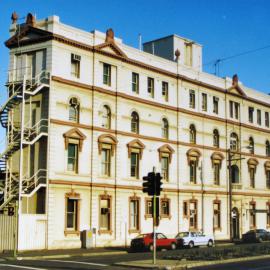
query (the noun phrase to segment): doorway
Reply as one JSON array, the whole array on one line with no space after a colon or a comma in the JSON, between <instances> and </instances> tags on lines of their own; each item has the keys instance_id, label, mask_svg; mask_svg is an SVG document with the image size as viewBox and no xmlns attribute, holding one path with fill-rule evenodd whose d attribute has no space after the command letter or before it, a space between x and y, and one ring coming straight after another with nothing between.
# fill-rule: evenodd
<instances>
[{"instance_id":1,"label":"doorway","mask_svg":"<svg viewBox=\"0 0 270 270\"><path fill-rule=\"evenodd\" d=\"M232 238L235 239L239 239L239 212L237 208L235 206L232 210Z\"/></svg>"}]
</instances>

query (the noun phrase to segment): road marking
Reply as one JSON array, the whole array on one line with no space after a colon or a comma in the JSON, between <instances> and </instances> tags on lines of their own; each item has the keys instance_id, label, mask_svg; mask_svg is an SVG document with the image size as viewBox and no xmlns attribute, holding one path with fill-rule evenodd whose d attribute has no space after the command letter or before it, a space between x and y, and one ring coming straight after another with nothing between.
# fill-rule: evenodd
<instances>
[{"instance_id":1,"label":"road marking","mask_svg":"<svg viewBox=\"0 0 270 270\"><path fill-rule=\"evenodd\" d=\"M108 266L110 265L96 263L86 262L71 261L61 260L48 260L50 261L59 262L70 263L79 264L88 265L99 266L106 267L104 266Z\"/></svg>"},{"instance_id":2,"label":"road marking","mask_svg":"<svg viewBox=\"0 0 270 270\"><path fill-rule=\"evenodd\" d=\"M5 267L11 267L24 269L33 270L46 270L48 269L42 268L31 267L25 266L14 265L8 264L0 264L0 267L4 266Z\"/></svg>"},{"instance_id":3,"label":"road marking","mask_svg":"<svg viewBox=\"0 0 270 270\"><path fill-rule=\"evenodd\" d=\"M250 268L250 270L256 270L269 269L269 264L268 266L264 266L255 268Z\"/></svg>"}]
</instances>

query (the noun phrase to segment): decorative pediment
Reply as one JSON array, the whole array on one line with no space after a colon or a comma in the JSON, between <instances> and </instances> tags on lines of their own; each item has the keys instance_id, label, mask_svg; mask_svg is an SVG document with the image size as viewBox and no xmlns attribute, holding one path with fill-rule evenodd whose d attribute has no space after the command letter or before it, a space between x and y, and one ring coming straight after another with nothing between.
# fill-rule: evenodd
<instances>
[{"instance_id":1,"label":"decorative pediment","mask_svg":"<svg viewBox=\"0 0 270 270\"><path fill-rule=\"evenodd\" d=\"M249 158L247 162L248 166L249 169L254 168L256 170L257 165L259 164L258 160L254 158Z\"/></svg>"},{"instance_id":2,"label":"decorative pediment","mask_svg":"<svg viewBox=\"0 0 270 270\"><path fill-rule=\"evenodd\" d=\"M115 42L114 37L114 33L112 29L111 28L106 31L106 39L104 43L94 46L94 49L98 50L100 52L105 52L118 55L119 56L123 57L127 57L126 55L119 47Z\"/></svg>"},{"instance_id":3,"label":"decorative pediment","mask_svg":"<svg viewBox=\"0 0 270 270\"><path fill-rule=\"evenodd\" d=\"M200 156L201 158L201 153L198 149L192 148L193 149L189 149L186 154L188 159L188 163L190 163L190 161L194 160L198 163Z\"/></svg>"},{"instance_id":4,"label":"decorative pediment","mask_svg":"<svg viewBox=\"0 0 270 270\"><path fill-rule=\"evenodd\" d=\"M132 151L136 150L140 155L140 159L142 158L142 154L145 147L145 146L140 140L136 139L133 140L127 144L128 150L128 155L130 159L130 156L132 152Z\"/></svg>"},{"instance_id":5,"label":"decorative pediment","mask_svg":"<svg viewBox=\"0 0 270 270\"><path fill-rule=\"evenodd\" d=\"M265 170L268 171L270 170L270 161L266 161L264 164Z\"/></svg>"},{"instance_id":6,"label":"decorative pediment","mask_svg":"<svg viewBox=\"0 0 270 270\"><path fill-rule=\"evenodd\" d=\"M227 89L227 93L228 92L238 95L243 96L245 97L246 95L242 88L240 87L238 82L238 78L237 74L235 74L232 79L232 85L231 87Z\"/></svg>"},{"instance_id":7,"label":"decorative pediment","mask_svg":"<svg viewBox=\"0 0 270 270\"><path fill-rule=\"evenodd\" d=\"M19 41L20 46L25 45L34 41L40 40L42 41L46 41L46 39L52 37L52 33L38 28L36 28L29 24L25 24L20 27L20 31L18 31L10 38L5 42L6 47L10 48L17 47Z\"/></svg>"},{"instance_id":8,"label":"decorative pediment","mask_svg":"<svg viewBox=\"0 0 270 270\"><path fill-rule=\"evenodd\" d=\"M224 155L222 153L218 152L213 152L211 156L212 163L213 162L218 161L220 164L224 158Z\"/></svg>"},{"instance_id":9,"label":"decorative pediment","mask_svg":"<svg viewBox=\"0 0 270 270\"><path fill-rule=\"evenodd\" d=\"M82 149L83 142L86 138L86 137L78 128L74 128L70 130L63 134L63 136L65 139L65 149L67 149L69 143L77 141L79 146L79 151L83 150Z\"/></svg>"},{"instance_id":10,"label":"decorative pediment","mask_svg":"<svg viewBox=\"0 0 270 270\"><path fill-rule=\"evenodd\" d=\"M169 145L168 144L164 144L164 145L159 148L158 149L159 155L159 159L161 162L162 155L166 154L166 156L167 154L169 158L169 162L171 162L173 152L174 153L175 152L173 148Z\"/></svg>"},{"instance_id":11,"label":"decorative pediment","mask_svg":"<svg viewBox=\"0 0 270 270\"><path fill-rule=\"evenodd\" d=\"M118 141L113 135L109 134L103 134L98 137L98 142L99 154L101 154L102 146L103 148L104 144L106 144L111 146L112 154L113 156L115 149L116 145L118 142Z\"/></svg>"}]
</instances>

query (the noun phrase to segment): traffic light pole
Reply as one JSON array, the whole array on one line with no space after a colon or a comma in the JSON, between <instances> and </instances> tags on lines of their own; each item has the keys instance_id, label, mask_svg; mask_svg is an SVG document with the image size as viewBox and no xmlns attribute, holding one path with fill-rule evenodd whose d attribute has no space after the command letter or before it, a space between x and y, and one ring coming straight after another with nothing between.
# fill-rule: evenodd
<instances>
[{"instance_id":1,"label":"traffic light pole","mask_svg":"<svg viewBox=\"0 0 270 270\"><path fill-rule=\"evenodd\" d=\"M156 264L156 195L154 195L153 198L153 264Z\"/></svg>"}]
</instances>

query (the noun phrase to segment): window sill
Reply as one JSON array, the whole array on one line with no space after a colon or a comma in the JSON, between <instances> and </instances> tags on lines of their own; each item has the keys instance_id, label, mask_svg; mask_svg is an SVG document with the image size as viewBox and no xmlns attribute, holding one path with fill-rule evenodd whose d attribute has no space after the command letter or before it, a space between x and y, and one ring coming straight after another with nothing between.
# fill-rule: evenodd
<instances>
[{"instance_id":1,"label":"window sill","mask_svg":"<svg viewBox=\"0 0 270 270\"><path fill-rule=\"evenodd\" d=\"M108 234L112 235L112 230L99 230L98 233L101 234Z\"/></svg>"},{"instance_id":2,"label":"window sill","mask_svg":"<svg viewBox=\"0 0 270 270\"><path fill-rule=\"evenodd\" d=\"M214 228L215 233L217 230L218 232L222 231L222 228L221 227L218 227Z\"/></svg>"},{"instance_id":3,"label":"window sill","mask_svg":"<svg viewBox=\"0 0 270 270\"><path fill-rule=\"evenodd\" d=\"M80 235L80 231L74 230L65 230L64 233L65 236L70 235L75 235L79 236Z\"/></svg>"},{"instance_id":4,"label":"window sill","mask_svg":"<svg viewBox=\"0 0 270 270\"><path fill-rule=\"evenodd\" d=\"M152 218L152 214L146 214L144 215L145 219L147 219Z\"/></svg>"},{"instance_id":5,"label":"window sill","mask_svg":"<svg viewBox=\"0 0 270 270\"><path fill-rule=\"evenodd\" d=\"M161 213L160 218L163 219L163 218L166 219L171 219L171 215L162 215Z\"/></svg>"},{"instance_id":6,"label":"window sill","mask_svg":"<svg viewBox=\"0 0 270 270\"><path fill-rule=\"evenodd\" d=\"M139 233L142 232L138 229L129 229L128 233L129 231L129 234L135 233Z\"/></svg>"}]
</instances>

